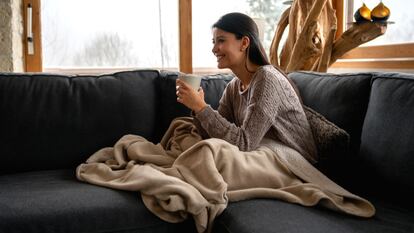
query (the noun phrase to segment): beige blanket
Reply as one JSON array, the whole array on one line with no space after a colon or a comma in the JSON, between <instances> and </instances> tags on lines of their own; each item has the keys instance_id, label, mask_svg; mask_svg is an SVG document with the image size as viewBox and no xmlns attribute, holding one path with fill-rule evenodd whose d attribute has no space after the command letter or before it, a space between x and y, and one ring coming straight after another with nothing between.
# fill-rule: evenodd
<instances>
[{"instance_id":1,"label":"beige blanket","mask_svg":"<svg viewBox=\"0 0 414 233\"><path fill-rule=\"evenodd\" d=\"M375 210L371 203L364 199L354 195L343 189L330 180L311 165L294 150L275 142L264 140L263 144L258 150L250 152L241 152L237 147L219 139L212 139L202 140L193 124L191 118L177 118L172 123L160 143L156 145L139 136L127 135L121 138L113 147L101 149L92 155L85 163L78 166L77 171L77 179L94 184L119 189L140 192L144 203L149 210L162 219L169 222L179 222L185 220L190 214L194 219L198 232L208 232L211 228L214 218L220 214L226 208L228 201L237 201L254 198L274 198L307 206L313 206L319 203L323 206L350 214L363 217L374 216Z\"/></svg>"}]
</instances>

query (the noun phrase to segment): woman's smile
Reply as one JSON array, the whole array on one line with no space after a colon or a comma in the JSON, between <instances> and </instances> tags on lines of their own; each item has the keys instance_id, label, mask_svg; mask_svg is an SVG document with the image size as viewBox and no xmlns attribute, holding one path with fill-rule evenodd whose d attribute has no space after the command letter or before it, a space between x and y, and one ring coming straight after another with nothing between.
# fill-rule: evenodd
<instances>
[{"instance_id":1,"label":"woman's smile","mask_svg":"<svg viewBox=\"0 0 414 233\"><path fill-rule=\"evenodd\" d=\"M216 58L217 58L217 62L220 62L220 60L223 60L221 59L225 56L220 54L219 56L219 54L215 54Z\"/></svg>"}]
</instances>

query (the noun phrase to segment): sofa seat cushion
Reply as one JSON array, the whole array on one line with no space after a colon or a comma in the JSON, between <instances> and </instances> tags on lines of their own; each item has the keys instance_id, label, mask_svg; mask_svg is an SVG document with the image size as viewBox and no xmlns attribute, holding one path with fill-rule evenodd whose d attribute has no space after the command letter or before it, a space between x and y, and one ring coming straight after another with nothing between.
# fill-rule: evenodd
<instances>
[{"instance_id":1,"label":"sofa seat cushion","mask_svg":"<svg viewBox=\"0 0 414 233\"><path fill-rule=\"evenodd\" d=\"M414 232L414 211L384 203L373 201L378 211L373 218L367 219L351 216L325 209L321 207L305 207L298 205L276 200L264 199L256 199L245 201L231 203L225 211L216 219L214 227L214 232L221 233L250 233L254 232L267 233L283 232L284 233L317 233L324 232L347 233L358 232L371 233L386 232L390 233L395 232Z\"/></svg>"},{"instance_id":2,"label":"sofa seat cushion","mask_svg":"<svg viewBox=\"0 0 414 233\"><path fill-rule=\"evenodd\" d=\"M144 205L138 192L129 192L110 189L80 182L76 179L74 170L55 170L51 171L42 171L0 176L0 232L20 232L24 233L33 232L47 233L52 232L72 232L76 233L91 232L176 232L194 231L194 225L191 220L178 224L167 223L148 211Z\"/></svg>"}]
</instances>

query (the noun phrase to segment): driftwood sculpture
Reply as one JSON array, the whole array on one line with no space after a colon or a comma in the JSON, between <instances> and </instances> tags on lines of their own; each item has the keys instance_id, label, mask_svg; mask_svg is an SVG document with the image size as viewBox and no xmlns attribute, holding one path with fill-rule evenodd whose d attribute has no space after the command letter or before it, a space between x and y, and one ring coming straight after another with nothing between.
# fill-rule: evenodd
<instances>
[{"instance_id":1,"label":"driftwood sculpture","mask_svg":"<svg viewBox=\"0 0 414 233\"><path fill-rule=\"evenodd\" d=\"M339 58L347 52L385 33L386 29L386 24L373 22L355 23L336 40L337 22L336 13L333 8L331 0L294 0L291 6L283 13L277 26L270 50L270 59L272 64L279 66L286 72L290 72L298 70L306 70L324 72ZM282 36L285 30L289 26L289 33L279 56L278 51Z\"/></svg>"}]
</instances>

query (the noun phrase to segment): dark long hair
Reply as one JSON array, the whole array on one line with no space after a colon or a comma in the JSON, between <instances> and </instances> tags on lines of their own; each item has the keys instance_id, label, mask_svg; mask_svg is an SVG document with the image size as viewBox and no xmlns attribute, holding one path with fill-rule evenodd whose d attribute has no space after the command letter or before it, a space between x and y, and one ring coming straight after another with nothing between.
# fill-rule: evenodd
<instances>
[{"instance_id":1,"label":"dark long hair","mask_svg":"<svg viewBox=\"0 0 414 233\"><path fill-rule=\"evenodd\" d=\"M256 24L253 19L246 15L238 12L229 13L221 17L217 22L213 24L212 28L218 28L224 31L229 32L235 34L237 39L242 39L243 36L247 36L250 40L250 45L247 50L248 52L248 57L251 62L257 65L269 65L270 63L268 59L265 51L260 41L258 28Z\"/></svg>"},{"instance_id":2,"label":"dark long hair","mask_svg":"<svg viewBox=\"0 0 414 233\"><path fill-rule=\"evenodd\" d=\"M250 45L248 48L248 57L251 62L257 65L271 65L268 59L265 51L260 41L258 28L256 24L253 19L246 15L238 12L232 12L234 13L229 13L221 17L217 22L213 24L212 28L218 28L227 32L234 33L237 39L242 39L243 35L249 37L250 41ZM297 86L295 84L281 68L273 64L273 67L283 74L292 86L302 103ZM247 67L246 65L246 69L250 72Z\"/></svg>"}]
</instances>

